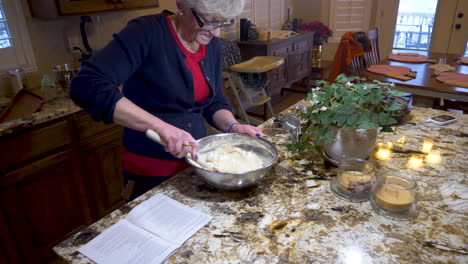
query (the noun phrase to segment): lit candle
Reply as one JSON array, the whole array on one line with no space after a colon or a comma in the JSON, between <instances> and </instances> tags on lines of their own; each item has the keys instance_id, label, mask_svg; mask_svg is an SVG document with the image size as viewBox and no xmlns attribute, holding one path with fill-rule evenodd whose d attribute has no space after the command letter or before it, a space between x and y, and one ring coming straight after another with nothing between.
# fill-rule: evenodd
<instances>
[{"instance_id":1,"label":"lit candle","mask_svg":"<svg viewBox=\"0 0 468 264\"><path fill-rule=\"evenodd\" d=\"M437 151L430 151L432 152L428 153L425 159L426 162L432 164L437 164L441 163L441 157L439 152Z\"/></svg>"},{"instance_id":2,"label":"lit candle","mask_svg":"<svg viewBox=\"0 0 468 264\"><path fill-rule=\"evenodd\" d=\"M378 150L375 154L375 157L380 160L387 160L391 158L391 152L390 148L384 146L380 146Z\"/></svg>"},{"instance_id":3,"label":"lit candle","mask_svg":"<svg viewBox=\"0 0 468 264\"><path fill-rule=\"evenodd\" d=\"M396 141L401 144L402 144L406 142L406 138L404 135L399 139Z\"/></svg>"},{"instance_id":4,"label":"lit candle","mask_svg":"<svg viewBox=\"0 0 468 264\"><path fill-rule=\"evenodd\" d=\"M370 191L371 185L371 180L373 176L373 173L365 173L357 171L343 171L339 176L338 182L337 182L340 189L346 191L354 193L358 193Z\"/></svg>"},{"instance_id":5,"label":"lit candle","mask_svg":"<svg viewBox=\"0 0 468 264\"><path fill-rule=\"evenodd\" d=\"M400 185L394 184L384 184L386 185L381 185L376 188L374 196L377 204L384 209L391 211L404 211L409 209L414 202L415 198L414 195L414 191L409 190Z\"/></svg>"},{"instance_id":6,"label":"lit candle","mask_svg":"<svg viewBox=\"0 0 468 264\"><path fill-rule=\"evenodd\" d=\"M426 140L426 138L423 142L423 145L421 147L421 152L425 153L429 153L431 150L433 146L433 142L430 140Z\"/></svg>"},{"instance_id":7,"label":"lit candle","mask_svg":"<svg viewBox=\"0 0 468 264\"><path fill-rule=\"evenodd\" d=\"M407 166L412 169L416 169L424 167L423 166L423 157L422 157L418 155L411 155L410 159L408 161Z\"/></svg>"}]
</instances>

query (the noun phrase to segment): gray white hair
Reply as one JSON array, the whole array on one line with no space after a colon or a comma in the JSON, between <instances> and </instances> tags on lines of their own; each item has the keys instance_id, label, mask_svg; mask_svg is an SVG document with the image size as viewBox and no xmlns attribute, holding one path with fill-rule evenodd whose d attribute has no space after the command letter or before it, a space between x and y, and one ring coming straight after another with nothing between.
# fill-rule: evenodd
<instances>
[{"instance_id":1,"label":"gray white hair","mask_svg":"<svg viewBox=\"0 0 468 264\"><path fill-rule=\"evenodd\" d=\"M218 20L228 20L238 16L243 10L244 6L244 0L177 0L187 7L195 9L196 12L203 15L207 15L212 16Z\"/></svg>"}]
</instances>

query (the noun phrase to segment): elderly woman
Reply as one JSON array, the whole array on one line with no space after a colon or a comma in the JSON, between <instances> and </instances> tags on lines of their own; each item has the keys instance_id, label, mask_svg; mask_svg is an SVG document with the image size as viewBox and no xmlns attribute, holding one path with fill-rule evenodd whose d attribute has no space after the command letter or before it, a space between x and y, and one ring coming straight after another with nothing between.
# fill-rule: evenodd
<instances>
[{"instance_id":1,"label":"elderly woman","mask_svg":"<svg viewBox=\"0 0 468 264\"><path fill-rule=\"evenodd\" d=\"M219 40L220 30L224 22L240 14L244 5L244 0L176 0L178 10L175 14L167 11L157 15L144 16L131 21L111 42L87 61L83 61L81 69L72 81L70 95L76 104L86 110L96 120L102 120L107 123L115 122L124 126L122 161L125 182L132 181L135 185L131 198L135 198L189 166L182 158L190 151L194 156L198 147L196 140L206 135L205 121L223 131L242 133L258 137L262 135L258 128L237 123L222 92L222 53ZM146 138L144 132L148 129L155 130L166 144L164 147ZM117 88L123 83L123 93Z\"/></svg>"}]
</instances>

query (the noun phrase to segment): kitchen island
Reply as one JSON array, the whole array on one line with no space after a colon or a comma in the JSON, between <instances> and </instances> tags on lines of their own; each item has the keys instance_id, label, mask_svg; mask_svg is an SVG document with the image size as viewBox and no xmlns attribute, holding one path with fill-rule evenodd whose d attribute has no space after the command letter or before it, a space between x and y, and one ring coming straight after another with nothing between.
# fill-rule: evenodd
<instances>
[{"instance_id":1,"label":"kitchen island","mask_svg":"<svg viewBox=\"0 0 468 264\"><path fill-rule=\"evenodd\" d=\"M54 247L54 251L70 263L93 263L76 250L121 219L135 206L159 192L182 203L213 216L213 220L200 230L164 263L352 263L415 263L468 263L468 185L466 176L468 164L468 116L450 113L458 118L458 122L445 126L439 126L425 121L431 116L448 112L414 107L412 113L404 118L404 124L397 126L394 133L378 133L378 146L389 148L391 155L375 155L378 147L370 158L378 173L384 170L409 172L418 182L417 196L419 213L415 219L404 221L392 220L374 212L369 202L355 203L340 199L330 191L330 179L336 175L336 168L326 164L318 153L297 154L289 152L286 147L290 140L290 135L271 119L260 126L267 136L279 149L279 158L277 163L256 187L239 191L225 192L211 187L189 169L120 208ZM425 141L432 142L436 159L431 157L420 149ZM294 112L297 108L292 106L284 112Z\"/></svg>"}]
</instances>

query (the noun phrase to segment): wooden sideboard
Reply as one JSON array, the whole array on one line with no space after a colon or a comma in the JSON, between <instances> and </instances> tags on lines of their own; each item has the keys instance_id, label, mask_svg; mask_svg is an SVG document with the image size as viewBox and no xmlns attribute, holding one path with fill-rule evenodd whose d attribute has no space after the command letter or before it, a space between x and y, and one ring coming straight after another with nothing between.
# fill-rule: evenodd
<instances>
[{"instance_id":1,"label":"wooden sideboard","mask_svg":"<svg viewBox=\"0 0 468 264\"><path fill-rule=\"evenodd\" d=\"M293 37L286 39L275 39L268 41L238 41L237 43L241 52L242 60L247 60L256 56L279 56L285 58L285 62L282 66L267 73L267 78L270 80L266 90L270 95L279 91L282 87L286 87L297 81L309 76L311 72L312 51L313 41L313 33L308 32L306 33L300 33Z\"/></svg>"},{"instance_id":2,"label":"wooden sideboard","mask_svg":"<svg viewBox=\"0 0 468 264\"><path fill-rule=\"evenodd\" d=\"M78 231L123 205L124 202L120 196L123 186L123 180L120 162L122 127L115 124L108 125L93 121L89 115L81 111L72 115L61 117L16 133L0 137L1 158L0 163L0 234L0 263L45 263L53 257L52 247L70 235Z\"/></svg>"}]
</instances>

